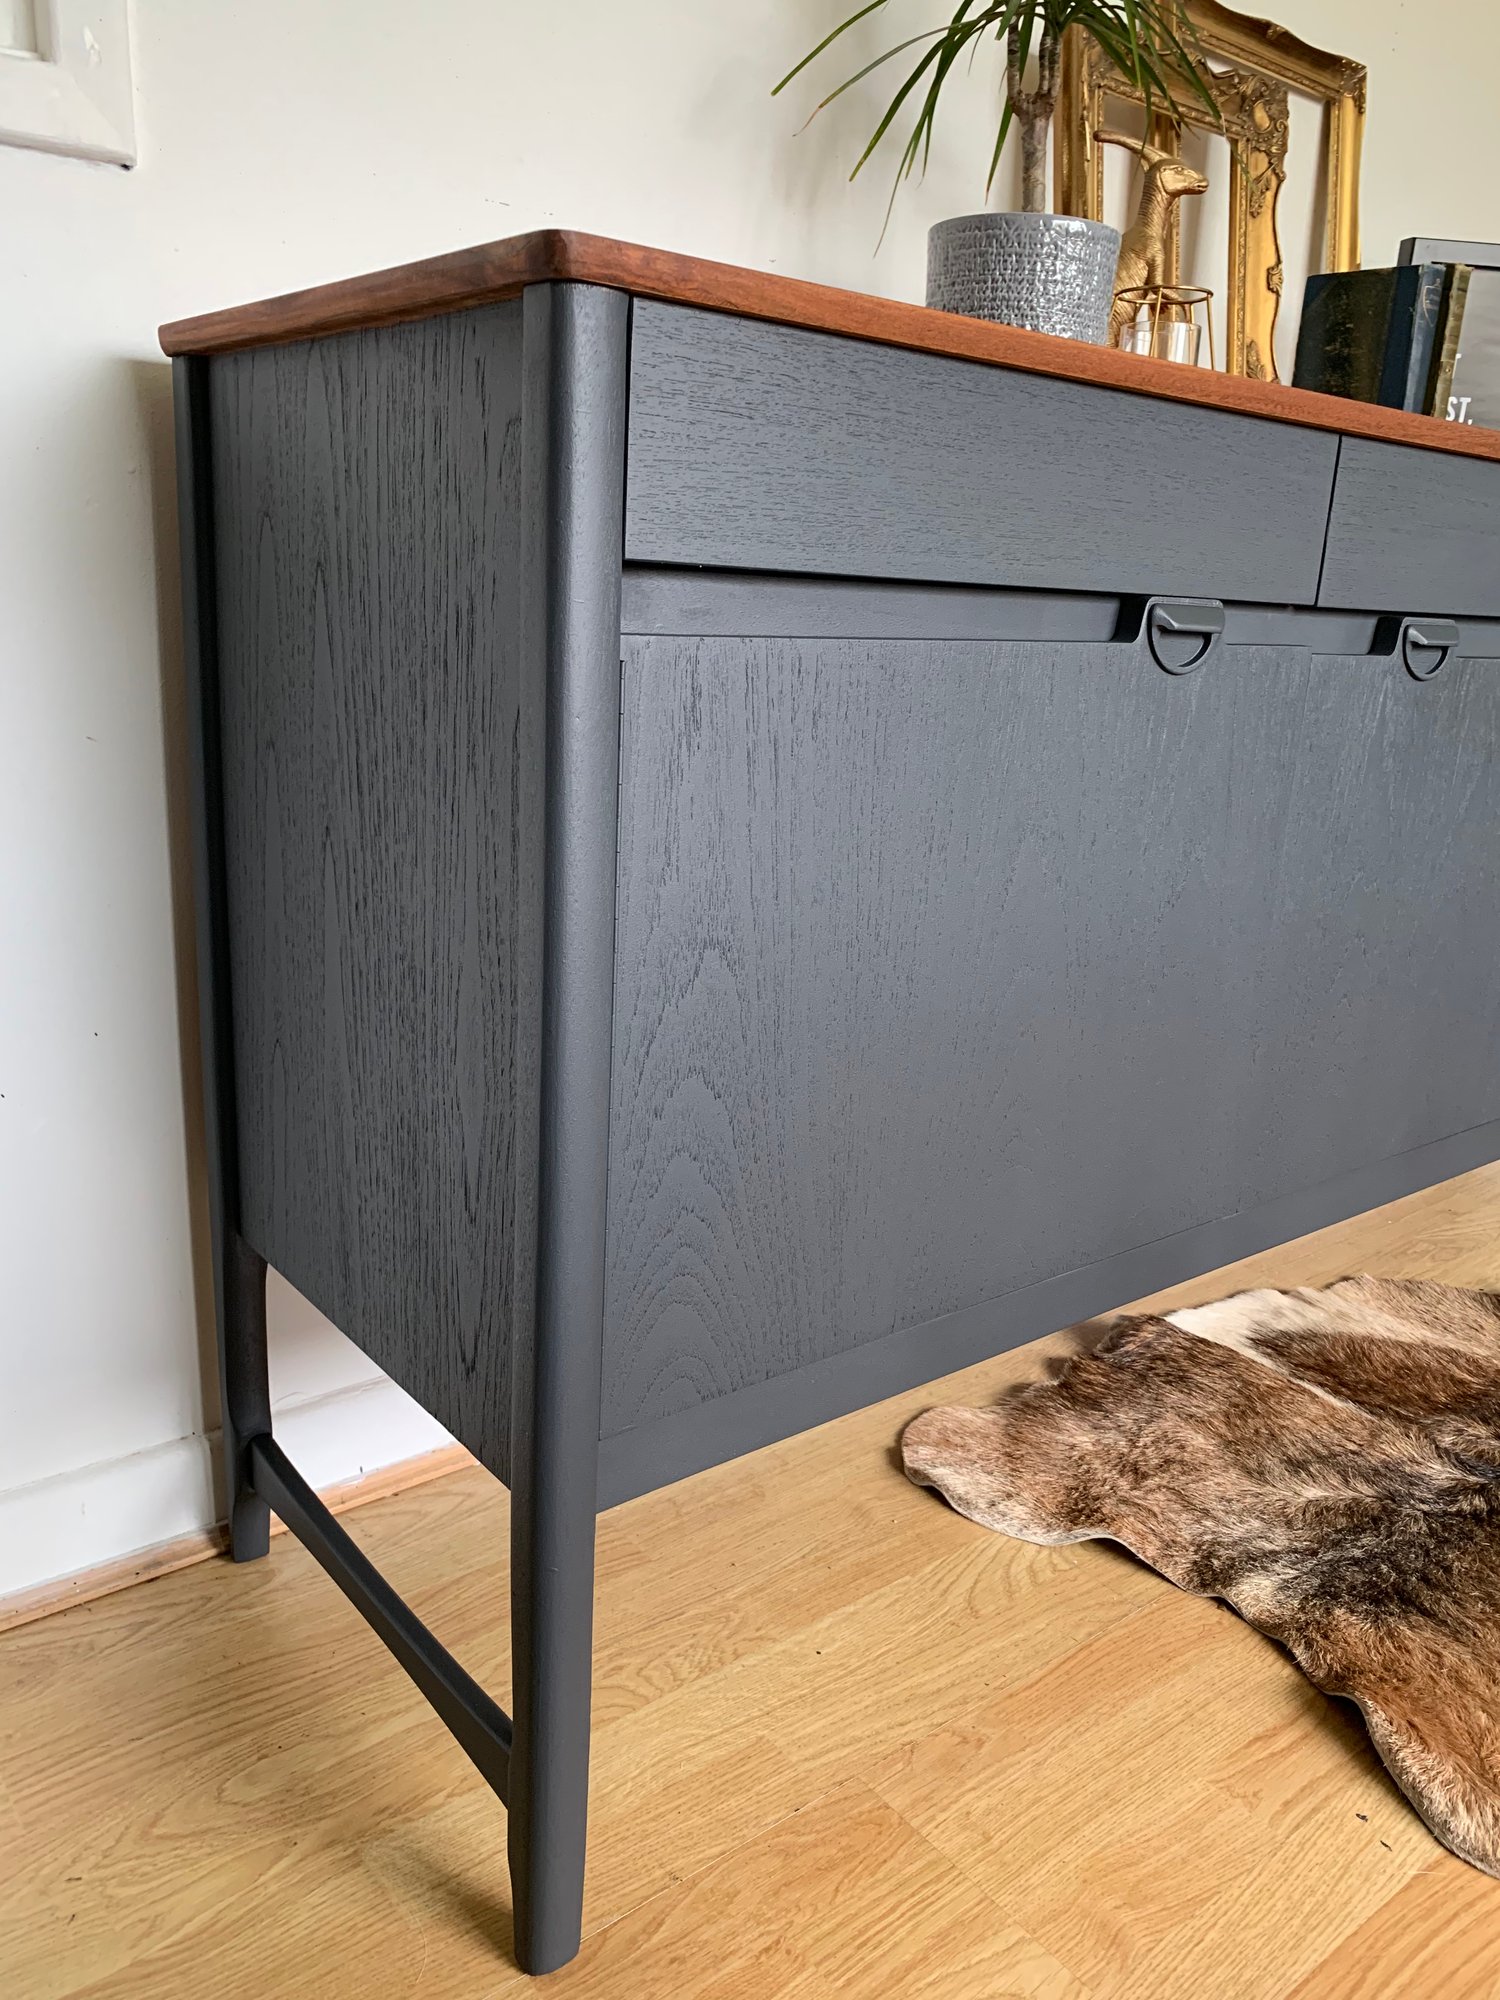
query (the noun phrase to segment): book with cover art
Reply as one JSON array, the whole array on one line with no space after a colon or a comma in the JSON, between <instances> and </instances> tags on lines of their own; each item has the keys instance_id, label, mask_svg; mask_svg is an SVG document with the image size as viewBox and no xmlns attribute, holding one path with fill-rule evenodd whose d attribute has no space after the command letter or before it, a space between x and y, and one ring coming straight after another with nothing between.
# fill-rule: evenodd
<instances>
[{"instance_id":1,"label":"book with cover art","mask_svg":"<svg viewBox=\"0 0 1500 2000\"><path fill-rule=\"evenodd\" d=\"M1452 421L1500 429L1500 269L1476 268L1471 273L1450 383L1437 412Z\"/></svg>"},{"instance_id":2,"label":"book with cover art","mask_svg":"<svg viewBox=\"0 0 1500 2000\"><path fill-rule=\"evenodd\" d=\"M1403 266L1437 262L1471 266L1468 290L1451 378L1433 411L1453 421L1500 429L1500 244L1471 241L1414 237L1403 240L1398 257Z\"/></svg>"},{"instance_id":3,"label":"book with cover art","mask_svg":"<svg viewBox=\"0 0 1500 2000\"><path fill-rule=\"evenodd\" d=\"M1372 270L1316 274L1308 277L1293 377L1295 386L1406 410L1431 413L1446 404L1445 359L1451 362L1463 311L1467 266L1430 262Z\"/></svg>"}]
</instances>

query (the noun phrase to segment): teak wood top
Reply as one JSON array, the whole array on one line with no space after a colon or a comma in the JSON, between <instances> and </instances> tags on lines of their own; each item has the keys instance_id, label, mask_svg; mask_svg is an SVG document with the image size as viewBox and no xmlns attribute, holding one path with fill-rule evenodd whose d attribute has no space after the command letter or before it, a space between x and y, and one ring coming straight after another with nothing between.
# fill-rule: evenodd
<instances>
[{"instance_id":1,"label":"teak wood top","mask_svg":"<svg viewBox=\"0 0 1500 2000\"><path fill-rule=\"evenodd\" d=\"M556 281L587 283L707 309L1357 436L1500 460L1500 432L1143 357L890 300L571 231L543 230L165 325L159 337L167 355L216 354L419 319L511 298L529 284Z\"/></svg>"}]
</instances>

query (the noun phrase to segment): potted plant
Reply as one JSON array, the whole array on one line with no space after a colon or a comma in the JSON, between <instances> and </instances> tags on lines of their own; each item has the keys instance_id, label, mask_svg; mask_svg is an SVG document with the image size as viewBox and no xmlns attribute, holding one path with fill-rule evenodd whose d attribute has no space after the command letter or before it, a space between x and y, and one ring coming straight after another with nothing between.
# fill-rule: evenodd
<instances>
[{"instance_id":1,"label":"potted plant","mask_svg":"<svg viewBox=\"0 0 1500 2000\"><path fill-rule=\"evenodd\" d=\"M1020 131L1023 212L988 212L941 221L929 233L927 303L949 310L1100 343L1108 335L1120 234L1106 224L1046 212L1046 148L1057 94L1063 33L1072 26L1093 39L1144 98L1148 122L1154 108L1180 115L1185 91L1217 115L1184 0L959 0L949 22L901 41L839 85L816 107L814 115L883 64L924 42L928 44L891 100L852 171L857 176L911 99L919 105L898 163L891 201L905 179L928 158L940 94L960 55L990 38L1004 46L1003 98L986 183L987 197L1012 129ZM871 0L833 29L775 88L779 92L860 21L882 8L887 0Z\"/></svg>"}]
</instances>

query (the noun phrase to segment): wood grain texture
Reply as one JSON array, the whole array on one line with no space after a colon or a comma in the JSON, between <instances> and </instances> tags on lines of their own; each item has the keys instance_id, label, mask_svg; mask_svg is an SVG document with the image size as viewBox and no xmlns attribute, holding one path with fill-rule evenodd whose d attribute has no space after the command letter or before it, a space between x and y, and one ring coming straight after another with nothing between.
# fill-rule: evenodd
<instances>
[{"instance_id":1,"label":"wood grain texture","mask_svg":"<svg viewBox=\"0 0 1500 2000\"><path fill-rule=\"evenodd\" d=\"M1500 978L1491 949L1497 898L1490 849L1500 781L1490 750L1500 723L1500 678L1466 661L1419 685L1391 662L1239 647L1180 680L1162 674L1134 647L658 638L626 641L604 1434L665 1418L901 1329L916 1327L1500 1117Z\"/></svg>"},{"instance_id":2,"label":"wood grain texture","mask_svg":"<svg viewBox=\"0 0 1500 2000\"><path fill-rule=\"evenodd\" d=\"M719 1397L608 1435L601 1443L597 1503L605 1509L903 1392L924 1379L1006 1353L1056 1327L1107 1311L1125 1294L1183 1283L1227 1260L1251 1257L1292 1236L1340 1223L1351 1216L1500 1159L1500 1119L1280 1195L1261 1205L1201 1223L916 1325L905 1326Z\"/></svg>"},{"instance_id":3,"label":"wood grain texture","mask_svg":"<svg viewBox=\"0 0 1500 2000\"><path fill-rule=\"evenodd\" d=\"M970 1370L615 1511L600 1522L593 1843L585 1954L543 1990L618 2000L892 2000L1292 2000L1495 2000L1500 1993L1500 1886L1442 1853L1389 1782L1351 1710L1316 1696L1274 1645L1102 1545L1033 1549L978 1530L905 1481L890 1447L904 1422L930 1401L986 1402L1072 1345L1061 1339ZM29 2000L172 2000L201 1995L519 2000L538 1991L504 1956L510 1920L494 1799L305 1551L281 1536L265 1564L208 1563L0 1638L0 1991ZM505 1495L473 1469L356 1513L350 1530L477 1675L504 1688ZM1500 1288L1500 1167L1492 1167L1155 1299L1161 1311L1251 1284L1318 1284L1352 1269Z\"/></svg>"},{"instance_id":4,"label":"wood grain texture","mask_svg":"<svg viewBox=\"0 0 1500 2000\"><path fill-rule=\"evenodd\" d=\"M1500 612L1500 467L1472 462L1453 464L1408 448L1349 438L1341 448L1318 601L1326 605L1407 613L1493 615Z\"/></svg>"},{"instance_id":5,"label":"wood grain texture","mask_svg":"<svg viewBox=\"0 0 1500 2000\"><path fill-rule=\"evenodd\" d=\"M1500 433L1151 359L939 312L922 307L572 231L543 230L165 325L159 335L167 354L224 352L424 318L513 297L530 284L570 280L786 325L816 328L902 348L986 362L1028 373L1109 385L1133 393L1250 414L1337 433L1396 440L1451 454L1500 459Z\"/></svg>"},{"instance_id":6,"label":"wood grain texture","mask_svg":"<svg viewBox=\"0 0 1500 2000\"><path fill-rule=\"evenodd\" d=\"M519 1234L535 1164L518 1157L513 1101L517 1076L535 1061L536 958L518 887L539 822L519 674L520 305L409 327L215 361L212 386L229 897L243 1232L259 1251L502 1478L509 1464L509 1359Z\"/></svg>"},{"instance_id":7,"label":"wood grain texture","mask_svg":"<svg viewBox=\"0 0 1500 2000\"><path fill-rule=\"evenodd\" d=\"M879 346L646 302L633 312L625 555L637 562L1098 592L1170 593L1313 603L1338 447L1332 436L1179 405L1150 405L1103 387L1036 381L933 355L898 354ZM1246 532L1246 485L1277 496ZM1148 465L1150 501L1129 502Z\"/></svg>"}]
</instances>

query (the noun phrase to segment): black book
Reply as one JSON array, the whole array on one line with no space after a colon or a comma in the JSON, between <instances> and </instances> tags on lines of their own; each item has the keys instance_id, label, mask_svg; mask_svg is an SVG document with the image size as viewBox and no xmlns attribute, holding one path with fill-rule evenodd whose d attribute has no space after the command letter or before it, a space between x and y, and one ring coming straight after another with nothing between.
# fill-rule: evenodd
<instances>
[{"instance_id":1,"label":"black book","mask_svg":"<svg viewBox=\"0 0 1500 2000\"><path fill-rule=\"evenodd\" d=\"M1314 274L1307 281L1293 377L1295 386L1400 409L1426 411L1432 407L1450 305L1454 302L1454 274L1465 267L1428 262L1373 270Z\"/></svg>"}]
</instances>

